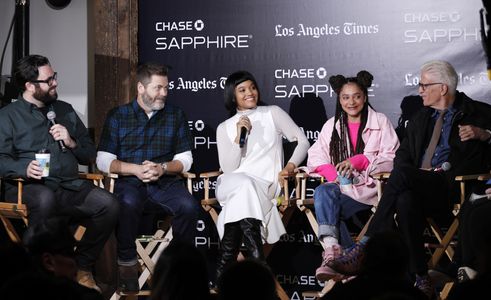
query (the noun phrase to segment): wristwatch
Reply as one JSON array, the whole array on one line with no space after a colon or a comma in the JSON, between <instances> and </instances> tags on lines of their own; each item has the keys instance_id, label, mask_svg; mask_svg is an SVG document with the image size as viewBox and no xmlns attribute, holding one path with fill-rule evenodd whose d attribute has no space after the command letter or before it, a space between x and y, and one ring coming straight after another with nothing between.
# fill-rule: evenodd
<instances>
[{"instance_id":1,"label":"wristwatch","mask_svg":"<svg viewBox=\"0 0 491 300\"><path fill-rule=\"evenodd\" d=\"M166 174L168 166L169 165L165 162L163 163L161 163L161 167L163 171L163 174L162 175Z\"/></svg>"}]
</instances>

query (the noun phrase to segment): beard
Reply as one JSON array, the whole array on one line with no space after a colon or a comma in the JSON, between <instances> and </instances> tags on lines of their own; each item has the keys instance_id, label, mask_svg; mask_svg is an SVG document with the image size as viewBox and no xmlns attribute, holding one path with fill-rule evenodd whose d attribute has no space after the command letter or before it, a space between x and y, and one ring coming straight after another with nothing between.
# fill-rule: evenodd
<instances>
[{"instance_id":1,"label":"beard","mask_svg":"<svg viewBox=\"0 0 491 300\"><path fill-rule=\"evenodd\" d=\"M36 89L33 95L34 98L42 102L46 105L48 105L56 101L58 97L57 93L55 90L54 94L50 94L50 91L53 89L49 89L46 91L39 89L41 88L36 88Z\"/></svg>"},{"instance_id":2,"label":"beard","mask_svg":"<svg viewBox=\"0 0 491 300\"><path fill-rule=\"evenodd\" d=\"M147 92L145 92L142 96L142 100L145 106L146 106L152 110L157 111L157 110L161 110L164 108L165 104L166 97L157 97L153 98L149 96ZM158 103L154 102L157 100L161 100L162 102L163 103Z\"/></svg>"}]
</instances>

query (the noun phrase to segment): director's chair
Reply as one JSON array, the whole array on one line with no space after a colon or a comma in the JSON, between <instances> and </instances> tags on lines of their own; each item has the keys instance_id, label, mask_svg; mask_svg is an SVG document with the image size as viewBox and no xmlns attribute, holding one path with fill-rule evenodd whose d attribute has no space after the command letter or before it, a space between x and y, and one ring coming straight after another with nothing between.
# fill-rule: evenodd
<instances>
[{"instance_id":1,"label":"director's chair","mask_svg":"<svg viewBox=\"0 0 491 300\"><path fill-rule=\"evenodd\" d=\"M453 249L452 242L456 237L459 224L459 215L460 209L466 200L468 195L466 188L466 184L471 181L481 180L482 181L491 178L491 174L474 174L472 175L464 175L456 176L455 179L459 184L460 190L459 201L454 206L452 211L453 217L451 224L446 231L441 228L433 218L427 216L427 222L438 243L427 243L425 246L430 249L435 249L433 252L428 262L428 269L434 269L437 265L445 253L450 261L453 261L455 250ZM447 282L444 286L439 296L442 300L446 299L453 285L453 282ZM379 195L381 196L383 186L390 176L390 173L384 173L379 175L381 183Z\"/></svg>"},{"instance_id":2,"label":"director's chair","mask_svg":"<svg viewBox=\"0 0 491 300\"><path fill-rule=\"evenodd\" d=\"M440 299L443 300L447 299L448 296L455 283L454 281L446 282L440 293ZM477 175L477 180L480 181L486 181L490 179L491 179L491 171L489 174L485 174ZM462 196L465 200L465 194L462 194L462 191L463 187L461 182L461 205L463 205ZM463 181L463 178L459 178L462 179ZM458 218L457 221L458 223Z\"/></svg>"},{"instance_id":3,"label":"director's chair","mask_svg":"<svg viewBox=\"0 0 491 300\"><path fill-rule=\"evenodd\" d=\"M169 224L166 226L160 224L169 223L169 222L165 220L161 220L157 226L156 232L152 235L146 235L138 236L135 241L139 264L140 266L140 274L138 279L140 290L137 294L120 294L116 291L111 297L110 300L115 300L123 298L128 299L134 299L140 296L149 296L151 292L149 289L143 289L146 284L150 284L151 278L153 274L155 266L163 250L169 245L172 240L172 228ZM186 187L192 195L192 180L196 178L195 174L187 172L183 172L180 176L186 181ZM119 177L115 174L106 174L106 178L110 182L107 184L109 192L114 193L115 180Z\"/></svg>"},{"instance_id":4,"label":"director's chair","mask_svg":"<svg viewBox=\"0 0 491 300\"><path fill-rule=\"evenodd\" d=\"M318 236L319 225L316 219L315 212L313 211L314 203L314 198L307 195L308 183L310 181L317 185L323 184L325 181L324 177L316 173L298 173L296 177L296 205L300 211L304 212L315 235ZM306 291L301 294L305 297L318 298L322 297L327 293L335 286L336 282L332 279L325 282L321 291ZM357 236L353 239L358 242L365 234L374 212L376 208L376 204L371 210L372 211L367 221L363 225L361 220L356 216L353 217L353 222L361 229ZM376 180L378 200L380 200L383 182L383 180L386 175L391 173L378 173L370 176ZM324 250L325 246L320 239L319 242Z\"/></svg>"},{"instance_id":5,"label":"director's chair","mask_svg":"<svg viewBox=\"0 0 491 300\"><path fill-rule=\"evenodd\" d=\"M24 226L28 227L28 218L29 212L25 203L23 203L23 188L25 180L21 178L6 179L0 177L0 193L1 197L0 201L0 218L10 240L15 243L21 243L22 241L17 228L12 224L11 219L20 219ZM79 173L79 178L91 181L98 187L104 188L104 176L100 174L88 173ZM5 199L5 181L9 181L13 183L17 186L17 199L10 199L12 200ZM81 226L78 226L74 234L75 240L80 241L85 231L85 227Z\"/></svg>"}]
</instances>

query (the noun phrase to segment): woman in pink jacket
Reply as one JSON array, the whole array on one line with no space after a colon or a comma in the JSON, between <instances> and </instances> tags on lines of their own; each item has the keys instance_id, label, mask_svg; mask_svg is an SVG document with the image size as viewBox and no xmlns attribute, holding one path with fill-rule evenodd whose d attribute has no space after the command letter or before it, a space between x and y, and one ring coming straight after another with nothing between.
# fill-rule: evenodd
<instances>
[{"instance_id":1,"label":"woman in pink jacket","mask_svg":"<svg viewBox=\"0 0 491 300\"><path fill-rule=\"evenodd\" d=\"M317 280L324 281L331 279L339 280L344 277L327 266L327 262L340 255L342 248L350 246L353 242L344 221L360 211L371 208L377 201L377 194L376 181L369 175L380 172L391 171L396 150L399 146L399 142L393 126L385 115L374 111L369 104L367 90L372 84L373 77L368 71L360 71L356 77L346 78L342 75L330 76L329 81L332 88L338 95L335 115L325 123L317 140L308 151L307 167L309 172L317 173L323 176L328 182L317 187L314 193L314 199L315 209L319 226L318 238L324 244L323 261L321 265L316 271Z\"/></svg>"}]
</instances>

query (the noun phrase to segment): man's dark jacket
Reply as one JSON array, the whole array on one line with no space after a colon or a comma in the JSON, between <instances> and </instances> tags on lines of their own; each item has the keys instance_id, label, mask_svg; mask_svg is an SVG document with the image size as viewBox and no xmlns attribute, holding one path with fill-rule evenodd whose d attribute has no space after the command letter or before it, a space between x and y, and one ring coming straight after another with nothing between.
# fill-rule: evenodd
<instances>
[{"instance_id":1,"label":"man's dark jacket","mask_svg":"<svg viewBox=\"0 0 491 300\"><path fill-rule=\"evenodd\" d=\"M453 192L457 192L458 186L455 180L455 176L473 174L488 173L491 166L491 147L489 143L474 139L462 142L459 136L459 129L458 125L473 125L485 129L491 129L491 105L471 99L463 93L457 91L455 100L453 107L457 109L453 118L451 131L449 139L450 153L447 161L451 164L451 169L445 173ZM394 162L394 166L410 165L416 167L420 167L423 155L431 138L434 122L431 117L435 109L428 107L423 107L411 120L407 128L406 136L396 154Z\"/></svg>"}]
</instances>

